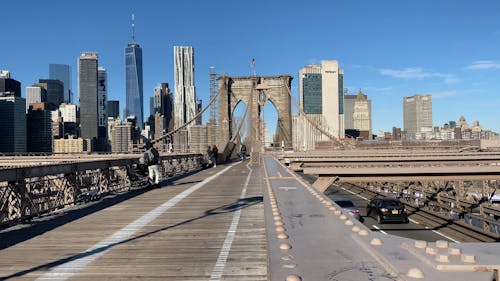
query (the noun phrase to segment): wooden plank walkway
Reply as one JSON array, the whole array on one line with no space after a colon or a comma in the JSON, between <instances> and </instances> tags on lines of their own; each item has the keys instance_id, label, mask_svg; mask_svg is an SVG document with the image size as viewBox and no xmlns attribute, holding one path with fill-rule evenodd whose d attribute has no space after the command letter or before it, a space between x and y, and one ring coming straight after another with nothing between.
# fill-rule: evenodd
<instances>
[{"instance_id":1,"label":"wooden plank walkway","mask_svg":"<svg viewBox=\"0 0 500 281\"><path fill-rule=\"evenodd\" d=\"M121 198L107 199L82 209L73 210L52 218L42 219L32 226L20 226L0 232L0 280L235 280L267 280L267 255L262 188L262 168L250 170L244 162L231 167L222 165L185 177L158 189L124 195L127 200ZM226 168L222 177L214 176ZM15 238L21 232L24 237ZM92 207L98 211L92 212Z\"/></svg>"}]
</instances>

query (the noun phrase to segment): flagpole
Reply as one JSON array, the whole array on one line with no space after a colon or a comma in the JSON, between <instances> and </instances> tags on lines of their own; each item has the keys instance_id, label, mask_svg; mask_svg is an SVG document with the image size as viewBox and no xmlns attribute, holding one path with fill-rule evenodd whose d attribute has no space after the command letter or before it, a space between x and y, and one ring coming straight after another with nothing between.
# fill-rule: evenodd
<instances>
[{"instance_id":1,"label":"flagpole","mask_svg":"<svg viewBox=\"0 0 500 281\"><path fill-rule=\"evenodd\" d=\"M251 64L253 71L253 76L256 76L255 67L255 59L253 58L251 62Z\"/></svg>"}]
</instances>

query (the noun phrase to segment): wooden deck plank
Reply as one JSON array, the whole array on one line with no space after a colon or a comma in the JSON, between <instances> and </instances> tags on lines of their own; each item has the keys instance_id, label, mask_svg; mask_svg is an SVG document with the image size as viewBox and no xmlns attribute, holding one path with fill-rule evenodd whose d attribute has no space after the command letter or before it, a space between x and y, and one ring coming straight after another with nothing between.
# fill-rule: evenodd
<instances>
[{"instance_id":1,"label":"wooden deck plank","mask_svg":"<svg viewBox=\"0 0 500 281\"><path fill-rule=\"evenodd\" d=\"M236 211L241 209L241 217L226 264L222 280L267 280L267 254L262 197L261 176L252 176L249 183L245 201L238 202L249 170L242 164L239 164L192 193L126 239L110 248L101 256L89 263L70 279L73 280L208 280L216 262ZM8 280L33 280L69 259L78 255L185 190L224 168L221 164L217 169L207 170L179 180L175 183L166 187L149 191L112 206L57 227L44 233L0 251L0 279L14 277ZM258 167L253 173L260 173Z\"/></svg>"}]
</instances>

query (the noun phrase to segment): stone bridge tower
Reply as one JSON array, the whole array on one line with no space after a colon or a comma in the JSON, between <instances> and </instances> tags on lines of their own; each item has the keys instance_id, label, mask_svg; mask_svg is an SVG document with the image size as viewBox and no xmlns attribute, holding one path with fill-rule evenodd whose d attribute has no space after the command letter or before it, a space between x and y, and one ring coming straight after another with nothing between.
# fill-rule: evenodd
<instances>
[{"instance_id":1,"label":"stone bridge tower","mask_svg":"<svg viewBox=\"0 0 500 281\"><path fill-rule=\"evenodd\" d=\"M260 153L263 149L263 134L260 122L265 102L270 102L275 106L278 115L277 134L277 140L286 147L292 147L292 126L290 89L292 76L288 75L282 75L280 76L259 76L237 77L222 76L218 78L219 92L218 122L219 126L218 138L218 142L220 148L224 149L223 156L226 160L234 152L235 144L230 142L236 132L233 132L233 114L235 109L239 102L243 102L247 107L248 113L250 116L250 122L248 135L250 139L248 149L252 156L254 162L259 160Z\"/></svg>"}]
</instances>

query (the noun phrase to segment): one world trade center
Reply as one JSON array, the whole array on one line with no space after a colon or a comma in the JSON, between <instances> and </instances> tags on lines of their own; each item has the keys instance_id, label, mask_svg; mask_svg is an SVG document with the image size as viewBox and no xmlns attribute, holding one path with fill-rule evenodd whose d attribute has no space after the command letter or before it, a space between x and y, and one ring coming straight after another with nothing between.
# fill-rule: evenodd
<instances>
[{"instance_id":1,"label":"one world trade center","mask_svg":"<svg viewBox=\"0 0 500 281\"><path fill-rule=\"evenodd\" d=\"M138 128L142 129L143 125L143 79L142 56L142 48L135 41L134 17L132 14L132 43L129 44L125 50L126 76L126 99L125 114L124 119L131 115L135 115L137 123L136 124Z\"/></svg>"}]
</instances>

